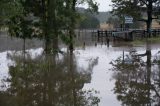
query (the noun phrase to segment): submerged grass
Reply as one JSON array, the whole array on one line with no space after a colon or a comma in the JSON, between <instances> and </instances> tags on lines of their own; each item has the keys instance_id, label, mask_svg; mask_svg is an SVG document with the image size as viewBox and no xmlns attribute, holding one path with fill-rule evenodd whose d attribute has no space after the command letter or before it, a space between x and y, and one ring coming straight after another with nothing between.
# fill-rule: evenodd
<instances>
[{"instance_id":1,"label":"submerged grass","mask_svg":"<svg viewBox=\"0 0 160 106\"><path fill-rule=\"evenodd\" d=\"M147 41L153 43L160 43L160 36L156 37L148 38L139 39L132 41L131 44L133 44L135 46L144 45Z\"/></svg>"}]
</instances>

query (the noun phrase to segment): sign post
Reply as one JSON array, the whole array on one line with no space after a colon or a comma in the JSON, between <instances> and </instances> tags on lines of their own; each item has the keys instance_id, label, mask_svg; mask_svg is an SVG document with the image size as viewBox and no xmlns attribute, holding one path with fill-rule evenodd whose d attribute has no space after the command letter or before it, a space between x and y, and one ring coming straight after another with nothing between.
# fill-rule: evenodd
<instances>
[{"instance_id":1,"label":"sign post","mask_svg":"<svg viewBox=\"0 0 160 106\"><path fill-rule=\"evenodd\" d=\"M126 16L125 19L125 24L132 24L133 22L133 17L130 17Z\"/></svg>"},{"instance_id":2,"label":"sign post","mask_svg":"<svg viewBox=\"0 0 160 106\"><path fill-rule=\"evenodd\" d=\"M129 30L129 24L132 24L133 22L133 17L127 16L125 16L125 25Z\"/></svg>"}]
</instances>

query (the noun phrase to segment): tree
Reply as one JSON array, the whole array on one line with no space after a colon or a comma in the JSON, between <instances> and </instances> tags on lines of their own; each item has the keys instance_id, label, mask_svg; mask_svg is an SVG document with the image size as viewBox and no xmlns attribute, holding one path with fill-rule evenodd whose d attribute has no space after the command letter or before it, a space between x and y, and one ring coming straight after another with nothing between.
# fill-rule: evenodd
<instances>
[{"instance_id":1,"label":"tree","mask_svg":"<svg viewBox=\"0 0 160 106\"><path fill-rule=\"evenodd\" d=\"M54 42L53 47L55 43L56 46L58 42L58 36L62 35L62 39L63 37L67 42L69 46L70 50L73 50L73 39L75 26L77 23L79 16L80 16L75 9L78 4L87 3L88 3L89 7L92 8L93 11L97 11L98 7L97 8L97 3L92 0L13 0L15 1L7 0L8 1L2 0L0 6L2 7L6 7L2 5L4 3L8 5L7 7L11 7L10 6L10 4L14 4L13 9L13 10L19 8L17 9L21 12L14 12L18 14L12 14L14 15L9 14L11 9L10 8L9 10L5 8L1 9L6 11L1 12L7 16L7 23L9 28L9 32L11 36L23 38L25 43L25 38L33 38L33 37L45 39L46 42ZM64 33L64 29L68 31L68 33ZM8 16L5 14L8 14L12 16ZM4 17L2 23L5 19Z\"/></svg>"},{"instance_id":2,"label":"tree","mask_svg":"<svg viewBox=\"0 0 160 106\"><path fill-rule=\"evenodd\" d=\"M73 51L73 36L75 35L74 32L75 26L77 22L77 16L79 15L76 10L76 6L79 4L89 3L88 4L88 5L90 9L91 10L95 12L99 11L98 10L97 4L98 6L97 2L94 2L94 0L66 0L66 10L69 12L66 12L66 13L70 12L68 13L71 13L66 16L69 18L69 24L67 24L69 32L69 37L70 41L69 46L70 50Z\"/></svg>"},{"instance_id":3,"label":"tree","mask_svg":"<svg viewBox=\"0 0 160 106\"><path fill-rule=\"evenodd\" d=\"M115 73L114 72L114 77L116 80L114 89L114 93L117 95L117 99L122 102L123 105L158 105L160 104L159 99L160 101L160 95L159 82L160 77L159 73L160 71L158 66L157 68L157 64L152 64L152 60L151 57L152 57L150 45L149 44L148 45L149 41L146 46L146 52L143 54L139 54L131 52L129 55L123 56L126 58L122 59L122 57L119 58L113 62L112 63L113 67L112 69ZM146 56L146 63L142 58L142 56Z\"/></svg>"},{"instance_id":4,"label":"tree","mask_svg":"<svg viewBox=\"0 0 160 106\"><path fill-rule=\"evenodd\" d=\"M6 26L6 25L10 18L14 16L22 13L22 7L20 3L16 1L18 1L19 0L14 1L10 0L0 0L0 27L5 26Z\"/></svg>"},{"instance_id":5,"label":"tree","mask_svg":"<svg viewBox=\"0 0 160 106\"><path fill-rule=\"evenodd\" d=\"M134 17L138 16L138 18L139 21L143 21L146 22L147 27L148 37L151 37L151 30L152 20L156 18L152 16L155 14L153 14L154 12L154 8L158 3L159 5L159 0L112 0L113 4L113 11L115 14L122 15L129 15ZM145 11L147 15L147 19L139 19L140 18L139 16L142 16L142 12L143 14Z\"/></svg>"},{"instance_id":6,"label":"tree","mask_svg":"<svg viewBox=\"0 0 160 106\"><path fill-rule=\"evenodd\" d=\"M64 1L62 0L22 0L15 0L15 2L19 3L22 8L21 11L22 11L21 14L17 14L12 16L13 17L9 17L9 22L8 20L9 26L8 24L9 30L9 32L11 36L22 38L24 39L24 43L26 38L31 38L35 37L36 38L40 38L44 39L46 43L49 42L54 42L52 46L56 46L58 42L58 35L63 31L59 31L63 28L61 27L66 25L62 24L65 22L64 18L65 16L64 11L65 9L63 3L64 5Z\"/></svg>"},{"instance_id":7,"label":"tree","mask_svg":"<svg viewBox=\"0 0 160 106\"><path fill-rule=\"evenodd\" d=\"M0 104L3 106L45 106L43 105L52 106L94 106L98 105L99 101L99 98L95 95L97 91L91 90L84 90L82 89L84 85L84 84L90 82L91 78L92 71L94 67L98 63L98 59L93 59L93 61L90 61L88 66L87 71L79 66L77 64L76 58L74 54L67 52L66 51L60 60L59 55L60 54L53 54L50 52L46 52L46 54L39 55L32 58L31 54L26 55L26 59L24 60L22 55L14 52L9 54L8 53L8 58L15 62L15 65L11 65L9 68L9 73L11 77L7 80L6 79L4 83L8 83L11 85L4 91L0 90L0 95L1 99L0 100Z\"/></svg>"},{"instance_id":8,"label":"tree","mask_svg":"<svg viewBox=\"0 0 160 106\"><path fill-rule=\"evenodd\" d=\"M77 27L81 29L94 28L98 28L100 24L99 20L93 15L85 11L85 12L80 14L81 16L82 17L77 26L79 26Z\"/></svg>"},{"instance_id":9,"label":"tree","mask_svg":"<svg viewBox=\"0 0 160 106\"><path fill-rule=\"evenodd\" d=\"M112 25L114 26L112 27L117 27L118 25L121 21L118 17L112 17L110 16L106 22L109 26Z\"/></svg>"}]
</instances>

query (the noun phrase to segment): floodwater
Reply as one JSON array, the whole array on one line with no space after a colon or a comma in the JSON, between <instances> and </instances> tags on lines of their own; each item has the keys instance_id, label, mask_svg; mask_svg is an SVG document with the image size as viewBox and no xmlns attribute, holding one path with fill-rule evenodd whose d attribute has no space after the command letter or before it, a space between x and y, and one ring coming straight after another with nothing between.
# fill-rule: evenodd
<instances>
[{"instance_id":1,"label":"floodwater","mask_svg":"<svg viewBox=\"0 0 160 106\"><path fill-rule=\"evenodd\" d=\"M105 38L98 41L97 38L93 38L88 35L87 37L80 35L74 40L76 40L75 47L73 54L68 51L66 46L60 43L59 46L59 53L54 53L52 49L51 51L46 53L44 50L44 43L41 41L26 41L26 53L23 52L23 41L7 38L6 45L5 49L3 44L0 45L0 106L119 106L123 105L130 106L160 106L160 43L155 43L149 42L143 45L133 46L130 42L116 41L111 40L108 46ZM4 37L2 42L5 42Z\"/></svg>"}]
</instances>

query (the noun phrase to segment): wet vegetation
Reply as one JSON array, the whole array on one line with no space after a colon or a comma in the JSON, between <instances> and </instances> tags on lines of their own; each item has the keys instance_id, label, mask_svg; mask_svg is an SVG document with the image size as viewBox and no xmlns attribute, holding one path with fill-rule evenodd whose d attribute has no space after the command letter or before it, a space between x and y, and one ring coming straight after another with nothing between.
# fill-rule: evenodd
<instances>
[{"instance_id":1,"label":"wet vegetation","mask_svg":"<svg viewBox=\"0 0 160 106\"><path fill-rule=\"evenodd\" d=\"M131 42L131 44L133 44L135 46L140 46L146 44L146 42L149 42L156 43L160 42L160 37L151 37L153 38L140 39L138 41L138 39Z\"/></svg>"},{"instance_id":2,"label":"wet vegetation","mask_svg":"<svg viewBox=\"0 0 160 106\"><path fill-rule=\"evenodd\" d=\"M89 40L79 35L75 41L75 28L97 28L99 25L99 20L92 15L91 14L98 11L98 4L93 0L0 0L0 27L6 29L7 34L12 37L23 39L23 50L16 51L12 51L7 54L7 60L13 61L8 66L8 78L2 78L0 89L0 106L98 106L100 102L99 91L92 89L84 89L84 85L91 82L94 67L98 65L100 56L104 66L106 66L104 60L110 58L110 57L104 58L102 54L99 55L93 59L88 59L87 55L84 52L84 57L89 63L86 68L78 64L74 51L77 42L77 46L80 41L84 51ZM159 50L157 53L157 57L153 58L152 51L150 47L150 42L159 42L159 38L153 38L145 40L146 50L143 55L137 52L139 51L131 51L128 55L124 55L111 62L113 74L113 78L115 82L113 90L119 101L124 105L144 105L160 105L160 59ZM145 7L148 19L140 20L146 22L147 26L148 37L150 37L151 32L150 32L152 20L154 19L153 15L157 16L158 13L154 14L152 10L154 5L160 1L156 0L147 0L128 1L126 2L118 0L112 0L116 9L114 9L115 14L122 18L121 15L126 15L127 12L134 16L140 15L139 11L137 15L137 9ZM90 39L92 39L95 50L87 53L93 53L103 49L103 46L107 46L107 51L111 48L122 46L116 41L107 37L98 39L94 35ZM43 50L41 54L33 56L26 48L26 39L38 39L39 43L41 40L44 44L40 46ZM80 13L75 9L79 4L88 4L88 10L84 13ZM120 24L120 20L115 19L111 20L112 16L107 23L117 26L117 23L112 21L118 21ZM61 41L65 45L63 49L59 47ZM123 4L128 8L120 8ZM132 12L130 7L136 6ZM114 56L114 51L113 49L111 57ZM135 45L130 44L129 47L133 47ZM102 49L96 49L99 45ZM101 72L101 66L97 71ZM107 56L106 51L104 56ZM89 10L92 13L88 13ZM92 46L89 50L93 48Z\"/></svg>"},{"instance_id":3,"label":"wet vegetation","mask_svg":"<svg viewBox=\"0 0 160 106\"><path fill-rule=\"evenodd\" d=\"M82 90L83 87L85 83L89 83L91 79L92 70L95 65L97 65L98 60L96 59L90 62L86 72L83 68L77 66L74 54L67 52L62 54L53 52L51 51L46 51L42 54L34 57L28 52L24 53L17 52L8 54L8 59L10 59L14 62L13 64L9 66L9 73L10 77L6 79L3 80L5 84L9 84L9 87L8 87L4 85L0 88L2 89L6 89L5 91L1 91L0 94L1 98L0 100L0 104L4 106L43 106L45 105L52 106L97 106L100 101L100 99L96 96L94 95L98 94L98 91L92 89L90 90Z\"/></svg>"},{"instance_id":4,"label":"wet vegetation","mask_svg":"<svg viewBox=\"0 0 160 106\"><path fill-rule=\"evenodd\" d=\"M160 69L159 58L158 52L156 56L158 56L153 58L152 54L151 53L151 49L147 43L146 50L147 51L143 54L139 54L135 51L131 51L128 55L125 55L119 58L112 62L113 67L112 69L114 72L113 78L116 80L114 89L114 93L117 95L117 99L122 102L123 105L146 105L144 106L151 105L156 105L156 106L160 105ZM145 60L141 58L144 57L146 58L146 61L143 61Z\"/></svg>"},{"instance_id":5,"label":"wet vegetation","mask_svg":"<svg viewBox=\"0 0 160 106\"><path fill-rule=\"evenodd\" d=\"M158 0L130 0L124 1L126 0L112 0L113 3L112 7L113 5L113 10L112 12L117 15L123 19L124 19L125 16L130 16L134 17L134 20L137 21L141 21L145 23L147 27L146 29L148 34L148 37L151 37L151 32L152 22L154 19L158 19L159 9L160 1ZM144 14L145 12L146 16L144 17L143 13Z\"/></svg>"},{"instance_id":6,"label":"wet vegetation","mask_svg":"<svg viewBox=\"0 0 160 106\"><path fill-rule=\"evenodd\" d=\"M1 22L1 27L8 27L9 36L23 38L23 52L17 55L19 53L8 54L8 58L12 60L15 63L9 67L9 73L10 77L6 79L3 79L4 85L0 88L5 90L0 92L0 105L5 106L92 106L97 105L101 101L98 97L93 95L99 93L95 90L82 90L84 84L90 82L93 67L97 64L97 60L90 63L89 68L85 71L79 71L84 70L77 66L74 56L73 51L73 46L74 30L80 16L79 15L76 10L76 5L79 3L85 3L87 2L93 11L97 11L97 4L91 0L82 1L72 0L26 0L28 1L20 0L16 0L12 1L8 0L0 0L0 8L3 8L2 13ZM25 45L26 39L32 39L37 38L42 40L45 42L44 53L40 55L33 58L29 53L27 53ZM58 47L59 37L69 47L68 52L61 52ZM5 86L5 84L9 84L9 87Z\"/></svg>"}]
</instances>

